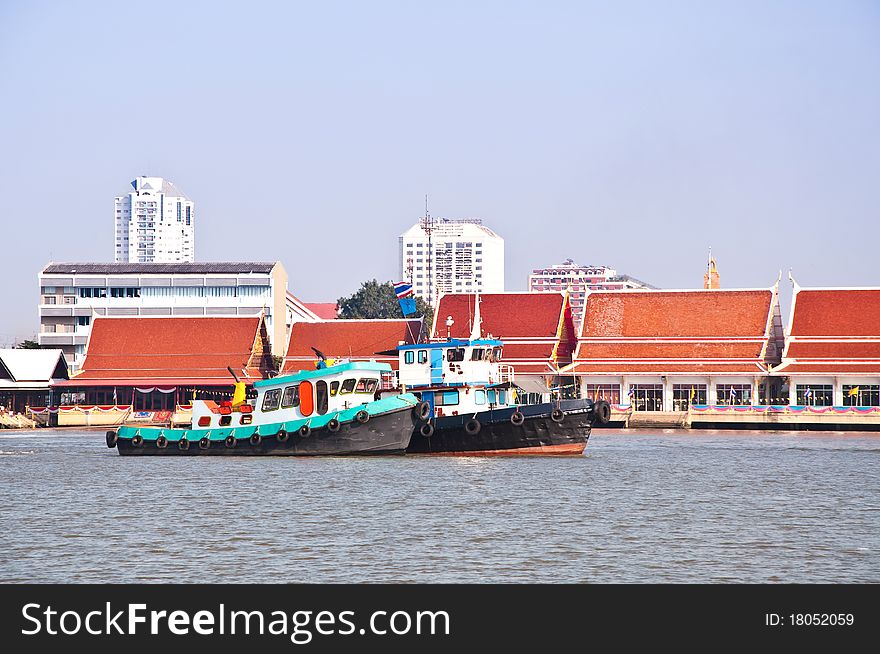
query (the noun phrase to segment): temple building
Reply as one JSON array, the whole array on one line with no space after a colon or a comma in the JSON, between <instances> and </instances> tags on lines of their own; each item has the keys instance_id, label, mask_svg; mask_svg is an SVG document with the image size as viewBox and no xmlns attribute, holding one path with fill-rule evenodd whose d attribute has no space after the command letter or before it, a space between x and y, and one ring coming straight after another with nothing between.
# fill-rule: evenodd
<instances>
[{"instance_id":1,"label":"temple building","mask_svg":"<svg viewBox=\"0 0 880 654\"><path fill-rule=\"evenodd\" d=\"M177 405L189 405L194 396L202 399L226 399L231 395L235 381L229 367L241 381L251 384L270 375L274 369L265 320L262 316L250 317L99 317L93 321L88 347L81 372L54 387L57 402L62 405L130 406L133 411L174 410Z\"/></svg>"},{"instance_id":2,"label":"temple building","mask_svg":"<svg viewBox=\"0 0 880 654\"><path fill-rule=\"evenodd\" d=\"M773 376L787 383L789 405L880 407L880 288L801 288L795 283L787 338L781 365L772 371Z\"/></svg>"},{"instance_id":3,"label":"temple building","mask_svg":"<svg viewBox=\"0 0 880 654\"><path fill-rule=\"evenodd\" d=\"M0 349L0 409L9 412L24 413L27 408L34 406L45 406L50 403L50 392L52 384L68 379L67 363L61 349Z\"/></svg>"},{"instance_id":4,"label":"temple building","mask_svg":"<svg viewBox=\"0 0 880 654\"><path fill-rule=\"evenodd\" d=\"M577 376L582 397L605 400L613 404L629 404L637 411L686 411L691 404L747 405L765 403L781 393L778 380L768 379L770 367L779 363L784 336L778 300L778 285L768 289L720 290L643 290L591 293L587 299L585 317L570 372Z\"/></svg>"},{"instance_id":5,"label":"temple building","mask_svg":"<svg viewBox=\"0 0 880 654\"><path fill-rule=\"evenodd\" d=\"M302 370L313 370L319 358L315 351L319 350L327 359L346 359L354 361L366 361L371 360L388 363L396 370L398 366L398 355L392 352L397 345L418 343L425 340L423 318L402 319L379 319L323 320L315 322L300 322L293 325L283 368L284 375Z\"/></svg>"}]
</instances>

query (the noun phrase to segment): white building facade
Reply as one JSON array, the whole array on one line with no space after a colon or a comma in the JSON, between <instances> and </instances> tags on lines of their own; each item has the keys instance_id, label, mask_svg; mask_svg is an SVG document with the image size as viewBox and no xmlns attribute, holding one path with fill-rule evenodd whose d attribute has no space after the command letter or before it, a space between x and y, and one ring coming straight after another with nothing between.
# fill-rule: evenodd
<instances>
[{"instance_id":1,"label":"white building facade","mask_svg":"<svg viewBox=\"0 0 880 654\"><path fill-rule=\"evenodd\" d=\"M131 182L132 191L115 198L115 262L120 263L173 263L194 261L194 232L195 220L194 203L171 182L160 177L149 177L141 176Z\"/></svg>"},{"instance_id":2,"label":"white building facade","mask_svg":"<svg viewBox=\"0 0 880 654\"><path fill-rule=\"evenodd\" d=\"M435 306L440 295L447 293L500 293L504 291L504 238L482 224L481 219L437 219L430 221L430 227L426 230L424 221L414 225L399 237L400 269L400 279L411 282L415 294Z\"/></svg>"},{"instance_id":3,"label":"white building facade","mask_svg":"<svg viewBox=\"0 0 880 654\"><path fill-rule=\"evenodd\" d=\"M290 330L294 322L319 319L287 292L288 275L280 262L234 262L230 263L130 264L72 263L50 263L39 274L40 293L38 342L41 346L61 348L71 369L78 370L84 358L93 319L98 316L252 316L264 314L273 355L285 355Z\"/></svg>"}]
</instances>

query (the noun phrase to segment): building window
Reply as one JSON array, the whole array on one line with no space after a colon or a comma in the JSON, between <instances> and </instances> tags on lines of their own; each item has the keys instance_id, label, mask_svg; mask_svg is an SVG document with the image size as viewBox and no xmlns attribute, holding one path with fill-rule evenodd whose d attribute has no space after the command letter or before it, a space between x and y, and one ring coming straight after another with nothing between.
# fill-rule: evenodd
<instances>
[{"instance_id":1,"label":"building window","mask_svg":"<svg viewBox=\"0 0 880 654\"><path fill-rule=\"evenodd\" d=\"M735 405L744 406L751 405L751 399L752 387L748 384L720 384L716 386L716 401L718 405Z\"/></svg>"},{"instance_id":2,"label":"building window","mask_svg":"<svg viewBox=\"0 0 880 654\"><path fill-rule=\"evenodd\" d=\"M57 304L57 300L56 296L44 296L43 300L43 304L52 305L53 305Z\"/></svg>"},{"instance_id":3,"label":"building window","mask_svg":"<svg viewBox=\"0 0 880 654\"><path fill-rule=\"evenodd\" d=\"M594 401L603 400L612 404L620 404L620 384L585 384L585 397Z\"/></svg>"},{"instance_id":4,"label":"building window","mask_svg":"<svg viewBox=\"0 0 880 654\"><path fill-rule=\"evenodd\" d=\"M690 405L707 405L707 385L703 384L673 384L673 411L687 411Z\"/></svg>"},{"instance_id":5,"label":"building window","mask_svg":"<svg viewBox=\"0 0 880 654\"><path fill-rule=\"evenodd\" d=\"M862 384L858 385L843 385L843 400L845 406L880 406L880 385L871 385Z\"/></svg>"},{"instance_id":6,"label":"building window","mask_svg":"<svg viewBox=\"0 0 880 654\"><path fill-rule=\"evenodd\" d=\"M639 411L663 411L663 388L662 384L636 384L630 386L630 400L634 410Z\"/></svg>"},{"instance_id":7,"label":"building window","mask_svg":"<svg viewBox=\"0 0 880 654\"><path fill-rule=\"evenodd\" d=\"M89 316L78 316L76 319L76 324L79 326L89 326L90 324L91 317Z\"/></svg>"},{"instance_id":8,"label":"building window","mask_svg":"<svg viewBox=\"0 0 880 654\"><path fill-rule=\"evenodd\" d=\"M804 384L806 385L798 384L796 387L796 405L824 406L833 406L833 385Z\"/></svg>"},{"instance_id":9,"label":"building window","mask_svg":"<svg viewBox=\"0 0 880 654\"><path fill-rule=\"evenodd\" d=\"M404 360L405 364L410 364L414 363L414 352L411 350L406 350L404 354Z\"/></svg>"}]
</instances>

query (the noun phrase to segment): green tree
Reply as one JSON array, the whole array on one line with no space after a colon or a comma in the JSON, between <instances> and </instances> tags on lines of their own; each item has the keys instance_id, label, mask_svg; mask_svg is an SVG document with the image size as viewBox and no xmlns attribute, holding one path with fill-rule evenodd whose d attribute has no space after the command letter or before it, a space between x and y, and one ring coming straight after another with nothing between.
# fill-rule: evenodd
<instances>
[{"instance_id":1,"label":"green tree","mask_svg":"<svg viewBox=\"0 0 880 654\"><path fill-rule=\"evenodd\" d=\"M21 342L14 347L17 349L41 349L41 345L37 341L28 339Z\"/></svg>"},{"instance_id":2,"label":"green tree","mask_svg":"<svg viewBox=\"0 0 880 654\"><path fill-rule=\"evenodd\" d=\"M381 283L375 279L362 283L360 289L350 296L337 299L340 319L364 319L399 318L403 317L400 306L395 294L393 285L390 281ZM416 315L424 315L426 329L430 329L433 313L431 308L420 298L416 296Z\"/></svg>"}]
</instances>

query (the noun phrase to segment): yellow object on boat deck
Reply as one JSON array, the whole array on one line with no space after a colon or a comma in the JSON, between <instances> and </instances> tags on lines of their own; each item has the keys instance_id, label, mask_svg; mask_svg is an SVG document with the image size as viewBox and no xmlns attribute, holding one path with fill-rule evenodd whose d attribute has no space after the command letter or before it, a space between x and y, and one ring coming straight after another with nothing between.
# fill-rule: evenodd
<instances>
[{"instance_id":1,"label":"yellow object on boat deck","mask_svg":"<svg viewBox=\"0 0 880 654\"><path fill-rule=\"evenodd\" d=\"M235 384L233 396L231 404L234 407L240 405L244 403L246 399L246 386L244 382L236 382Z\"/></svg>"}]
</instances>

